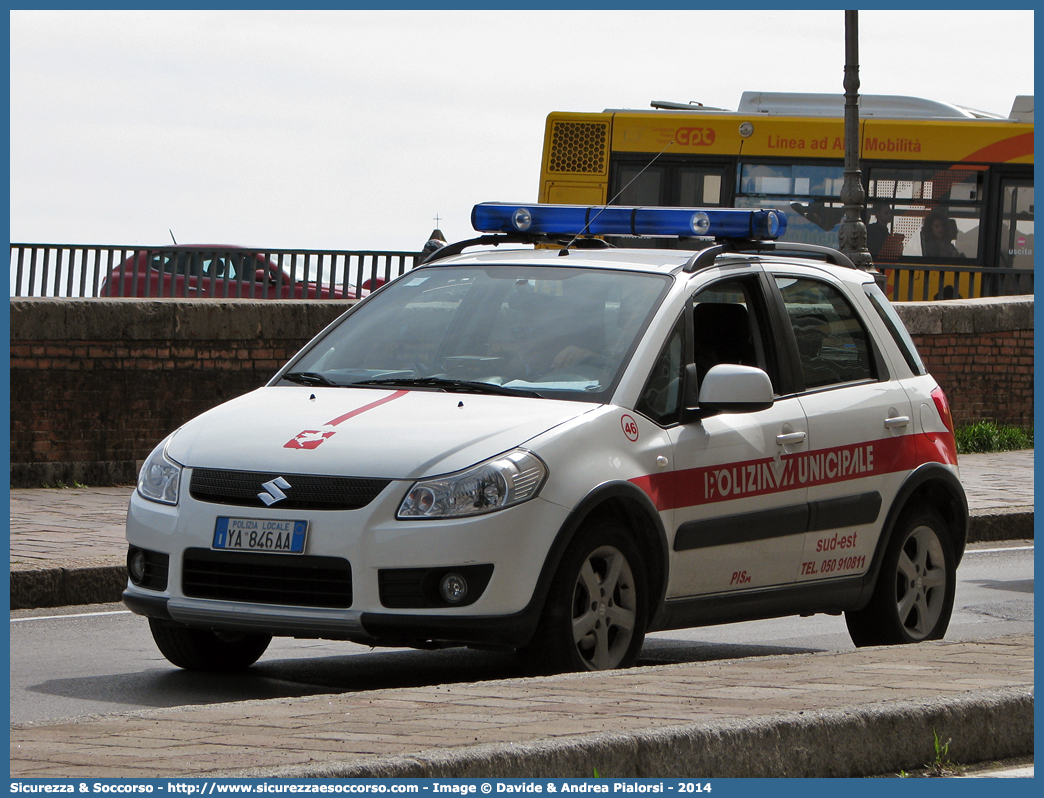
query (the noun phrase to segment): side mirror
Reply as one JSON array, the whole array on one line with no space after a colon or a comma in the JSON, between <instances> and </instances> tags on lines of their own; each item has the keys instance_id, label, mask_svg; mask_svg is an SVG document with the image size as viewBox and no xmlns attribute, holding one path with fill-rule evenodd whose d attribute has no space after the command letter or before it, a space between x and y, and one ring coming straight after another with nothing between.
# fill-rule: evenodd
<instances>
[{"instance_id":1,"label":"side mirror","mask_svg":"<svg viewBox=\"0 0 1044 798\"><path fill-rule=\"evenodd\" d=\"M361 288L363 290L367 290L372 291L376 290L384 285L386 281L382 278L378 278L368 279L362 283Z\"/></svg>"},{"instance_id":2,"label":"side mirror","mask_svg":"<svg viewBox=\"0 0 1044 798\"><path fill-rule=\"evenodd\" d=\"M720 364L711 368L706 375L699 391L699 407L701 411L742 413L759 411L771 407L774 402L774 394L771 381L765 371L754 367L730 364Z\"/></svg>"},{"instance_id":3,"label":"side mirror","mask_svg":"<svg viewBox=\"0 0 1044 798\"><path fill-rule=\"evenodd\" d=\"M273 278L269 271L263 268L255 270L255 282L266 285L274 282Z\"/></svg>"}]
</instances>

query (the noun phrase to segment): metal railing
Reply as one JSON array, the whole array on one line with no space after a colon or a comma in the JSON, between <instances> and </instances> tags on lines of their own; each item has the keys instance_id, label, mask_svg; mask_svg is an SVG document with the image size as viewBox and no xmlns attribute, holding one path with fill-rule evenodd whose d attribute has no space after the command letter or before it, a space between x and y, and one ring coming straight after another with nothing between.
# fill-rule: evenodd
<instances>
[{"instance_id":1,"label":"metal railing","mask_svg":"<svg viewBox=\"0 0 1044 798\"><path fill-rule=\"evenodd\" d=\"M360 296L417 265L420 253L403 251L365 251L199 247L144 247L95 245L11 244L10 285L11 297L119 297L308 298L349 298Z\"/></svg>"},{"instance_id":2,"label":"metal railing","mask_svg":"<svg viewBox=\"0 0 1044 798\"><path fill-rule=\"evenodd\" d=\"M360 296L418 265L419 252L181 247L142 247L91 245L11 244L10 285L11 297L106 297L110 296L252 298L349 298ZM1033 270L958 266L915 266L881 264L877 267L888 276L886 293L892 301L930 301L941 299L1033 294Z\"/></svg>"},{"instance_id":3,"label":"metal railing","mask_svg":"<svg viewBox=\"0 0 1044 798\"><path fill-rule=\"evenodd\" d=\"M1033 269L952 266L910 266L890 264L878 264L877 268L888 276L886 292L892 302L917 301L929 301L965 298L1025 295L1033 293Z\"/></svg>"}]
</instances>

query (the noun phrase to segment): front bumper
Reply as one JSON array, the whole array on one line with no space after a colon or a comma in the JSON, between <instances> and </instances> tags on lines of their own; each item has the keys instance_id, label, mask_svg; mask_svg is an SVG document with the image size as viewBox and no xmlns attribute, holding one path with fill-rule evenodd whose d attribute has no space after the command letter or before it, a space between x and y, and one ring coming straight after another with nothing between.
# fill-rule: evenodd
<instances>
[{"instance_id":1,"label":"front bumper","mask_svg":"<svg viewBox=\"0 0 1044 798\"><path fill-rule=\"evenodd\" d=\"M131 583L124 595L125 604L137 613L199 627L307 638L345 639L368 644L403 645L457 643L514 647L528 642L539 616L539 590L550 549L569 512L564 508L538 498L496 513L464 519L399 521L394 518L406 483L393 483L366 507L349 511L281 511L277 509L245 509L197 501L183 495L181 505L172 508L133 496L126 526L129 545L170 558L167 578L161 589ZM223 554L210 549L218 516L245 516L309 521L306 556L279 554L238 555L240 570L228 579L243 579L243 570L272 572L276 564L284 587L290 578L281 564L310 565L308 561L335 560L346 565L349 599L319 607L311 602L284 603L277 597L245 590L233 595L219 589L201 593L190 561L216 567ZM429 602L430 589L417 601L390 599L389 583L412 572L422 573L460 572L468 575L482 571L484 580L471 580L480 596L456 607Z\"/></svg>"},{"instance_id":2,"label":"front bumper","mask_svg":"<svg viewBox=\"0 0 1044 798\"><path fill-rule=\"evenodd\" d=\"M249 604L185 598L173 599L129 585L123 596L124 604L137 614L209 629L257 633L297 638L346 640L366 645L423 647L446 645L466 645L496 647L518 647L529 642L539 621L541 605L535 601L521 612L506 616L470 616L395 614Z\"/></svg>"}]
</instances>

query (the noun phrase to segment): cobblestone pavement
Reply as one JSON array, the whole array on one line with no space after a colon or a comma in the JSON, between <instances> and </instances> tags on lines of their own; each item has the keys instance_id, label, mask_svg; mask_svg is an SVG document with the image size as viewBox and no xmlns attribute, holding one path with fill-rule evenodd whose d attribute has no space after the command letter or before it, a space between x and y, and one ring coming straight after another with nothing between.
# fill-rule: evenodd
<instances>
[{"instance_id":1,"label":"cobblestone pavement","mask_svg":"<svg viewBox=\"0 0 1044 798\"><path fill-rule=\"evenodd\" d=\"M619 671L290 698L127 713L56 723L11 726L11 775L17 777L153 777L233 775L312 776L590 776L594 769L612 776L854 776L917 768L933 760L933 731L951 742L949 756L957 763L1032 754L1033 635L1014 635L987 641L923 643L919 645L647 667Z\"/></svg>"}]
</instances>

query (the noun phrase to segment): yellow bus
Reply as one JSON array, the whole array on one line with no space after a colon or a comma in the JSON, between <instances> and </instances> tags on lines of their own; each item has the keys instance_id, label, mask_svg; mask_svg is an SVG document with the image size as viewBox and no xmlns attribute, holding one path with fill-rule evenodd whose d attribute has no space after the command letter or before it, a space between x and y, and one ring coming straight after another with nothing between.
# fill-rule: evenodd
<instances>
[{"instance_id":1,"label":"yellow bus","mask_svg":"<svg viewBox=\"0 0 1044 798\"><path fill-rule=\"evenodd\" d=\"M552 112L546 120L539 202L589 205L710 206L777 208L788 213L786 240L837 247L843 207L840 199L844 166L843 95L744 92L737 111L671 102L653 102L651 110L609 110L599 113ZM923 300L1033 292L1033 97L1017 97L1008 117L912 97L864 95L860 99L860 165L866 200L867 245L877 267L888 275L888 295L895 300Z\"/></svg>"}]
</instances>

